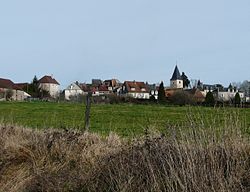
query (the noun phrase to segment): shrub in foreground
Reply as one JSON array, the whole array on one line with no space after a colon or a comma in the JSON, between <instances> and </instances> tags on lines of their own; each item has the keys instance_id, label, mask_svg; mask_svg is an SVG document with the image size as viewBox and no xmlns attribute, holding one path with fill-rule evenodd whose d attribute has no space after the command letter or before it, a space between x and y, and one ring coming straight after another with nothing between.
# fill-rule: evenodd
<instances>
[{"instance_id":1,"label":"shrub in foreground","mask_svg":"<svg viewBox=\"0 0 250 192\"><path fill-rule=\"evenodd\" d=\"M237 118L229 117L230 122L220 129L206 128L196 121L190 119L188 127L183 126L176 128L170 127L169 136L154 134L147 134L143 137L129 141L121 139L116 134L111 134L107 137L102 137L96 134L67 131L49 130L41 131L9 126L0 126L0 191L198 191L250 191L250 144L241 133L241 127L238 123Z\"/></svg>"}]
</instances>

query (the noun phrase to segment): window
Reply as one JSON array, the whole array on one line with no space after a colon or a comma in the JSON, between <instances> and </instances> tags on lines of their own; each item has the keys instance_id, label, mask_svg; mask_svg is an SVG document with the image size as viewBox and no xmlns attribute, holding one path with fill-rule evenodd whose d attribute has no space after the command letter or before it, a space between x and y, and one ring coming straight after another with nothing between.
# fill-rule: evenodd
<instances>
[{"instance_id":1,"label":"window","mask_svg":"<svg viewBox=\"0 0 250 192\"><path fill-rule=\"evenodd\" d=\"M132 86L131 91L135 91L135 87L134 89Z\"/></svg>"}]
</instances>

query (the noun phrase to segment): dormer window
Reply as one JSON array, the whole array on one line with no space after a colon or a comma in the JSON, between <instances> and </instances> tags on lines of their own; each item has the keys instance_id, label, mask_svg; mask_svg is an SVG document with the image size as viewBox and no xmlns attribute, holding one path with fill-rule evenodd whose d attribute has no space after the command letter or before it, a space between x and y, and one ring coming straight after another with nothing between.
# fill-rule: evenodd
<instances>
[{"instance_id":1,"label":"dormer window","mask_svg":"<svg viewBox=\"0 0 250 192\"><path fill-rule=\"evenodd\" d=\"M146 89L145 88L141 88L141 91L146 91Z\"/></svg>"},{"instance_id":2,"label":"dormer window","mask_svg":"<svg viewBox=\"0 0 250 192\"><path fill-rule=\"evenodd\" d=\"M135 88L133 87L132 86L131 91L135 91Z\"/></svg>"}]
</instances>

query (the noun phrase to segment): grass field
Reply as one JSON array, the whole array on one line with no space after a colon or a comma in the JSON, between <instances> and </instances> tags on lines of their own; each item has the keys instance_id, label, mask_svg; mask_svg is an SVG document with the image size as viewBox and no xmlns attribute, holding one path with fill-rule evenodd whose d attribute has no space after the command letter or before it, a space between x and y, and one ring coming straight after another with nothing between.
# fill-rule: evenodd
<instances>
[{"instance_id":1,"label":"grass field","mask_svg":"<svg viewBox=\"0 0 250 192\"><path fill-rule=\"evenodd\" d=\"M209 119L208 123L216 117L218 121L223 121L223 118L218 117L218 114L227 112L230 113L237 111L242 118L246 120L246 127L249 127L250 123L250 109L243 109L237 110L232 108L222 109L217 109L202 107L182 107L174 106L152 105L119 104L107 104L103 105L91 105L91 126L90 131L97 132L106 135L111 131L123 136L131 136L141 134L144 132L145 128L156 129L162 131L166 130L170 126L181 124L186 122L190 112L195 119L197 115L205 121ZM65 128L80 129L84 127L84 116L85 108L84 104L72 103L61 103L39 102L0 102L0 121L4 123L21 125L27 127L43 129L44 128Z\"/></svg>"}]
</instances>

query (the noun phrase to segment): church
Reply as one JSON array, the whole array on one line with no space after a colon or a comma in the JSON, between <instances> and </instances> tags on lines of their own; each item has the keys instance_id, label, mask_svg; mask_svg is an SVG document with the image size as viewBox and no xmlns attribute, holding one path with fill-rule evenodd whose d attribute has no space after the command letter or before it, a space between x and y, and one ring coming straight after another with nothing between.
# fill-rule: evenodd
<instances>
[{"instance_id":1,"label":"church","mask_svg":"<svg viewBox=\"0 0 250 192\"><path fill-rule=\"evenodd\" d=\"M173 89L183 89L183 81L181 76L177 65L176 65L171 79L170 80L170 87Z\"/></svg>"}]
</instances>

